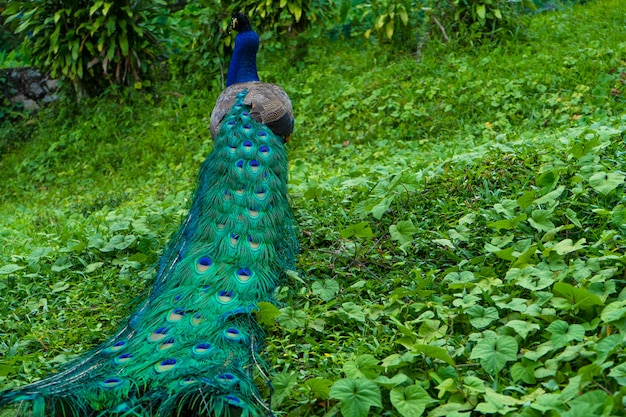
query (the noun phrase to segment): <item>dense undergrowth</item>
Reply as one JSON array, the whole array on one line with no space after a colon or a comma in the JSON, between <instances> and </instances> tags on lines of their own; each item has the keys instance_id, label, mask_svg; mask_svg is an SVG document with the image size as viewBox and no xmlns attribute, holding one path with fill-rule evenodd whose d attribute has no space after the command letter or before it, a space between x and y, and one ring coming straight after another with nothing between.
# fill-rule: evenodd
<instances>
[{"instance_id":1,"label":"dense undergrowth","mask_svg":"<svg viewBox=\"0 0 626 417\"><path fill-rule=\"evenodd\" d=\"M470 48L430 42L417 55L358 40L314 43L303 50L260 51L261 79L283 85L296 105L297 128L289 147L292 203L300 225L302 252L297 273L278 291L279 311L265 305L262 320L269 324L265 358L276 368L274 404L277 415L420 416L516 415L593 416L624 415L626 386L626 268L625 142L626 6L621 1L597 1L533 18L529 38ZM18 125L27 133L0 158L0 387L7 388L33 381L104 339L132 309L133 301L149 288L155 260L185 213L197 170L211 146L207 120L220 87L217 79L202 86L175 80L156 86L148 102L144 96L119 101L94 99L79 106L61 102Z\"/></svg>"}]
</instances>

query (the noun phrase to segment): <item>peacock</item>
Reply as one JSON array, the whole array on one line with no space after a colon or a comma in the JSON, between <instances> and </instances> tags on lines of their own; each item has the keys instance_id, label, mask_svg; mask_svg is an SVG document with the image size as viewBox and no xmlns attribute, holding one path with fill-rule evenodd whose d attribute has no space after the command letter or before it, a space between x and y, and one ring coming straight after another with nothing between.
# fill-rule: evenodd
<instances>
[{"instance_id":1,"label":"peacock","mask_svg":"<svg viewBox=\"0 0 626 417\"><path fill-rule=\"evenodd\" d=\"M269 382L267 366L260 356L264 332L255 317L260 302L272 302L273 291L295 267L298 250L297 228L287 198L288 164L284 145L294 126L292 105L285 92L277 86L259 81L256 69L256 55L260 41L244 14L233 15L231 26L237 33L226 88L217 100L210 127L214 142L213 149L202 165L188 214L165 248L159 262L151 292L116 333L94 350L80 357L53 375L35 383L0 394L0 408L12 409L17 416L217 416L254 416L272 415L270 407L257 385L257 379Z\"/></svg>"}]
</instances>

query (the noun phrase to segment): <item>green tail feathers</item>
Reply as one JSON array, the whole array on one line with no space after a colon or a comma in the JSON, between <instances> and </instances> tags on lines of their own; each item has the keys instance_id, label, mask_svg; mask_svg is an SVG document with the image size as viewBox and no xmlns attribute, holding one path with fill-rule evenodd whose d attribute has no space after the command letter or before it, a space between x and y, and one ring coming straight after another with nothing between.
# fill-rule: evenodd
<instances>
[{"instance_id":1,"label":"green tail feathers","mask_svg":"<svg viewBox=\"0 0 626 417\"><path fill-rule=\"evenodd\" d=\"M223 122L212 151L202 166L198 184L188 216L168 245L161 259L153 291L117 333L101 346L74 362L57 374L33 384L0 394L0 406L9 407L24 416L253 416L272 415L254 381L254 375L264 375L262 362L259 356L264 332L253 317L259 301L271 301L274 289L285 277L286 271L294 268L298 247L295 225L287 199L287 158L282 139L251 118L248 107L243 104L246 91L240 93L234 106Z\"/></svg>"}]
</instances>

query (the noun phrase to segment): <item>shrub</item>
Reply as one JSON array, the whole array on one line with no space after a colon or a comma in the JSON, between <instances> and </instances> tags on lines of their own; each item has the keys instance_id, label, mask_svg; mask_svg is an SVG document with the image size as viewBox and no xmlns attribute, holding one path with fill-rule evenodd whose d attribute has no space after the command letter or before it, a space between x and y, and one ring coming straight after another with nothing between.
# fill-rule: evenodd
<instances>
[{"instance_id":1,"label":"shrub","mask_svg":"<svg viewBox=\"0 0 626 417\"><path fill-rule=\"evenodd\" d=\"M161 0L124 0L114 1L92 0L33 0L10 2L3 14L8 24L12 24L16 33L26 35L25 41L31 52L31 57L35 66L54 77L68 78L74 86L78 96L99 94L108 86L114 84L122 86L132 85L139 81L157 59L160 51L160 39L166 29L165 2Z\"/></svg>"}]
</instances>

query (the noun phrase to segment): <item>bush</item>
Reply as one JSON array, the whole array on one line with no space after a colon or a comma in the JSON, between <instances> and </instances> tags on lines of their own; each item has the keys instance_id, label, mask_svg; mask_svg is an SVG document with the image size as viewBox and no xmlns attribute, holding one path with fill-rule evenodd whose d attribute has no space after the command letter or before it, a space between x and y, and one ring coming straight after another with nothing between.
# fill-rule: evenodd
<instances>
[{"instance_id":1,"label":"bush","mask_svg":"<svg viewBox=\"0 0 626 417\"><path fill-rule=\"evenodd\" d=\"M54 77L68 78L74 86L78 96L99 94L110 85L128 86L140 81L151 65L155 63L161 50L160 41L166 30L167 19L164 0L123 0L115 1L89 0L71 1L33 0L10 2L3 14L7 24L12 24L17 34L23 34L35 66Z\"/></svg>"},{"instance_id":2,"label":"bush","mask_svg":"<svg viewBox=\"0 0 626 417\"><path fill-rule=\"evenodd\" d=\"M335 17L333 2L324 0L282 0L278 2L258 2L247 0L237 0L230 2L224 0L216 1L201 0L187 3L173 15L173 25L181 29L171 41L170 50L174 52L170 60L170 70L174 77L180 76L189 82L206 85L207 80L224 80L231 51L236 33L231 33L229 27L232 15L236 12L243 12L249 16L253 27L261 37L263 48L280 49L287 43L306 44L310 39L320 37L329 22Z\"/></svg>"}]
</instances>

